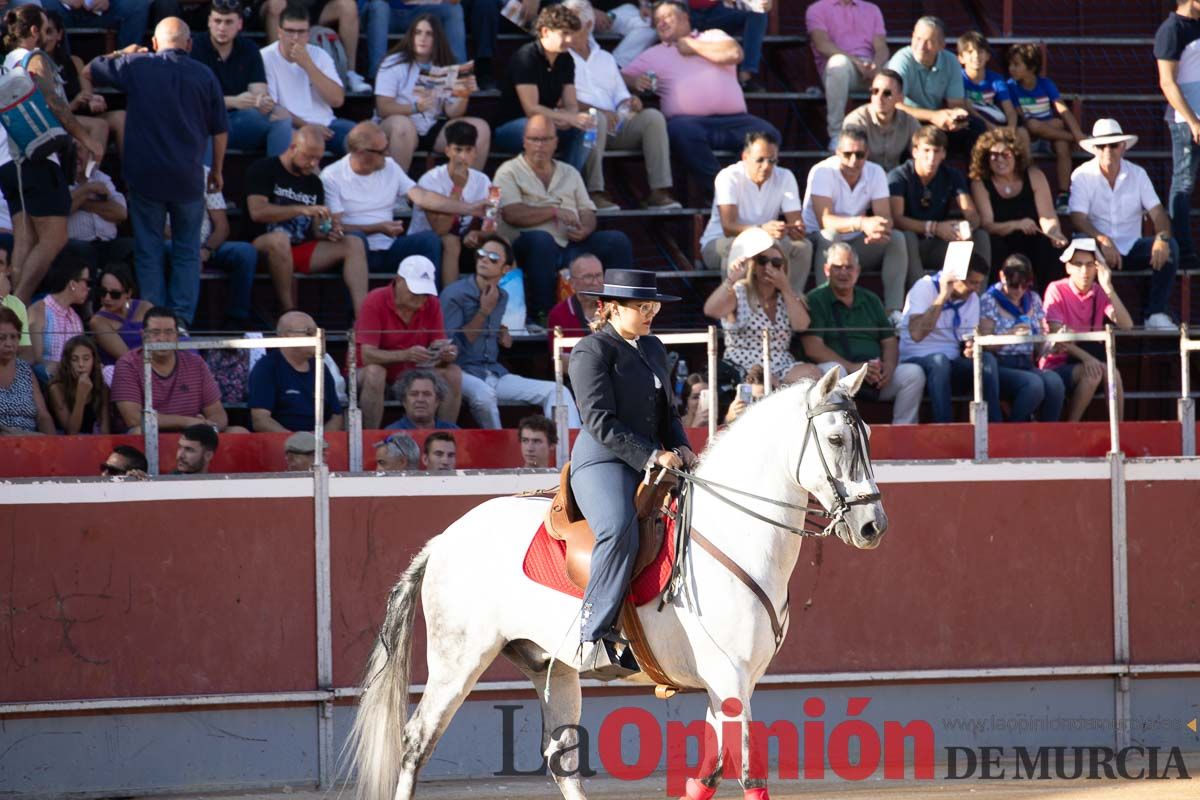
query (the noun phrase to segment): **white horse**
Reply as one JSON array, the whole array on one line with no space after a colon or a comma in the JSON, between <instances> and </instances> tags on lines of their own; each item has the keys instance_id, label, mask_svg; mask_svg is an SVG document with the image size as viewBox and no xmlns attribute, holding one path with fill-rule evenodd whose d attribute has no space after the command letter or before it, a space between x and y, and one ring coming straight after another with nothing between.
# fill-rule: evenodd
<instances>
[{"instance_id":1,"label":"white horse","mask_svg":"<svg viewBox=\"0 0 1200 800\"><path fill-rule=\"evenodd\" d=\"M550 764L560 750L555 778L565 800L585 800L576 767L581 695L574 630L581 601L533 582L522 573L522 559L549 503L543 498L496 498L479 505L427 543L392 589L380 635L369 660L359 709L347 747L358 773L357 795L363 800L408 800L413 797L418 771L479 677L499 654L508 657L533 683L542 702L544 753ZM692 525L755 580L785 621L789 577L797 561L803 539L786 528L802 529L809 493L833 514L835 533L846 543L865 549L877 546L888 525L869 463L865 429L852 401L866 374L865 368L838 382L836 369L816 383L804 381L759 401L705 449L695 477L757 495L759 500L724 491L725 495L778 525L752 517L701 489L695 492ZM719 735L728 720L743 724L741 778L747 798L767 798L765 776L751 776L747 734L751 693L778 649L768 611L749 588L707 552L693 545L687 553L684 589L660 613L652 602L637 612L662 669L679 685L708 692L708 722ZM419 592L427 626L428 679L422 697L407 724L411 637ZM722 775L720 742L700 759L706 770L688 783L688 798L711 798ZM721 704L729 697L740 701L742 713L726 717Z\"/></svg>"}]
</instances>

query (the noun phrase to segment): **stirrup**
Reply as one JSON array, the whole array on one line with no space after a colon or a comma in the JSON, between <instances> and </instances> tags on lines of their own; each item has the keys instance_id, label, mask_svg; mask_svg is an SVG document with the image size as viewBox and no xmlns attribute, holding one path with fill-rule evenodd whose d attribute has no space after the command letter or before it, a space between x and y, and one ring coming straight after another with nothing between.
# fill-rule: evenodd
<instances>
[{"instance_id":1,"label":"stirrup","mask_svg":"<svg viewBox=\"0 0 1200 800\"><path fill-rule=\"evenodd\" d=\"M626 646L618 656L614 643L605 638L590 642L582 642L578 651L580 662L580 677L607 681L627 677L640 671L640 667L637 663L630 647Z\"/></svg>"}]
</instances>

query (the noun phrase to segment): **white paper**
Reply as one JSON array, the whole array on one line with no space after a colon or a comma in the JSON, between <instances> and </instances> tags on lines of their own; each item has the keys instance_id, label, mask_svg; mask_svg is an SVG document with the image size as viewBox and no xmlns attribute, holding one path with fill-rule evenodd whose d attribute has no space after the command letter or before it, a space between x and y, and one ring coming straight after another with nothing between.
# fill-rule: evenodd
<instances>
[{"instance_id":1,"label":"white paper","mask_svg":"<svg viewBox=\"0 0 1200 800\"><path fill-rule=\"evenodd\" d=\"M965 281L968 272L968 268L974 245L974 241L969 240L965 241L957 241L948 243L945 259L942 269L942 274L949 279Z\"/></svg>"},{"instance_id":2,"label":"white paper","mask_svg":"<svg viewBox=\"0 0 1200 800\"><path fill-rule=\"evenodd\" d=\"M89 158L85 167L84 174L86 180L90 180L98 162L93 158Z\"/></svg>"}]
</instances>

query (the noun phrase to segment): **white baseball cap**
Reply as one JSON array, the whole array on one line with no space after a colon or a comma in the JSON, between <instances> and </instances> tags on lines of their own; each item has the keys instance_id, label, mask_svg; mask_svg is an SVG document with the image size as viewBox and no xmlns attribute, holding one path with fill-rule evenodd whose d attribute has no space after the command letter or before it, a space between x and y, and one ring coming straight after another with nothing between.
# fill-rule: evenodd
<instances>
[{"instance_id":1,"label":"white baseball cap","mask_svg":"<svg viewBox=\"0 0 1200 800\"><path fill-rule=\"evenodd\" d=\"M1061 263L1068 263L1076 251L1099 253L1099 249L1094 239L1090 237L1079 237L1072 240L1060 258Z\"/></svg>"},{"instance_id":2,"label":"white baseball cap","mask_svg":"<svg viewBox=\"0 0 1200 800\"><path fill-rule=\"evenodd\" d=\"M400 262L397 272L398 276L404 279L409 290L415 294L432 295L437 296L435 277L435 265L427 258L420 255L413 255L407 257Z\"/></svg>"}]
</instances>

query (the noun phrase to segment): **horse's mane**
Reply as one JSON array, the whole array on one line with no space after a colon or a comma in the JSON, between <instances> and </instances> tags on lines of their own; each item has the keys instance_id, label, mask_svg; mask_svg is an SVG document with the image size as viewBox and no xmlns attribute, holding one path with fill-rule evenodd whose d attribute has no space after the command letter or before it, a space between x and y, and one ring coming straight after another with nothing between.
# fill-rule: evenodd
<instances>
[{"instance_id":1,"label":"horse's mane","mask_svg":"<svg viewBox=\"0 0 1200 800\"><path fill-rule=\"evenodd\" d=\"M748 433L761 446L766 446L784 433L780 426L780 417L786 413L781 407L790 404L797 415L801 411L797 399L802 396L807 397L816 382L810 379L803 379L797 383L778 391L754 403L732 423L720 430L710 439L701 455L702 461L711 459L715 461L722 460L726 450L730 449L729 442L731 433L735 433L737 439ZM834 394L842 393L839 388ZM788 418L787 423L795 422Z\"/></svg>"}]
</instances>

